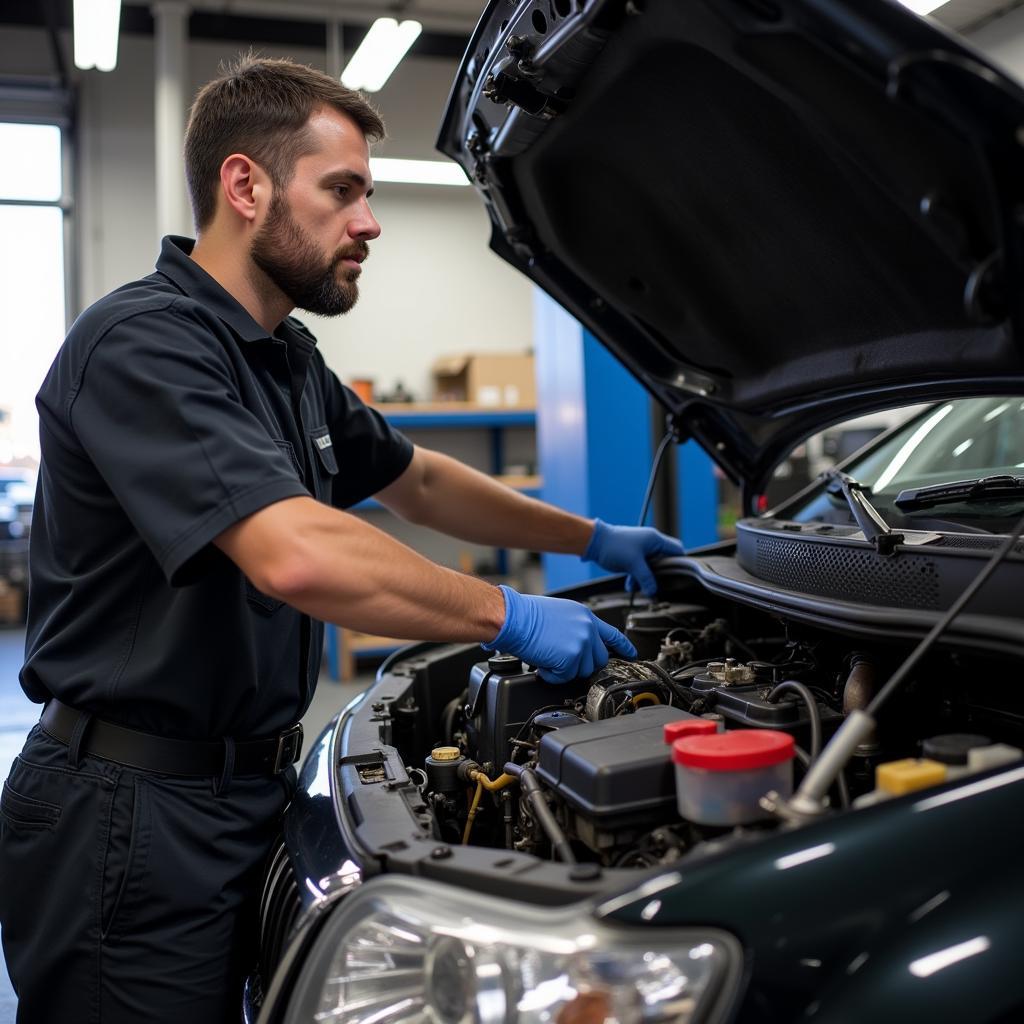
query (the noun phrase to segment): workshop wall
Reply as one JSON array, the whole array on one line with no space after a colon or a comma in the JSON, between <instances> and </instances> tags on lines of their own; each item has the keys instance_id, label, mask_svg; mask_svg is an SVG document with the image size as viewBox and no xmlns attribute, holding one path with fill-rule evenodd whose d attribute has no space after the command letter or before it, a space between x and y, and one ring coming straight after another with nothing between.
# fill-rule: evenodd
<instances>
[{"instance_id":1,"label":"workshop wall","mask_svg":"<svg viewBox=\"0 0 1024 1024\"><path fill-rule=\"evenodd\" d=\"M1015 7L978 28L968 37L971 43L1010 73L1020 79L1024 79L1024 7Z\"/></svg>"},{"instance_id":2,"label":"workshop wall","mask_svg":"<svg viewBox=\"0 0 1024 1024\"><path fill-rule=\"evenodd\" d=\"M329 365L345 379L367 375L389 390L398 378L420 398L429 398L429 367L436 355L469 350L525 349L532 343L531 284L488 251L489 221L472 189L380 184L372 206L383 228L362 276L360 301L351 313L331 321L303 315L318 339ZM122 34L117 68L113 73L79 72L78 193L76 206L78 298L81 307L152 268L159 244L155 220L154 87L154 49L152 37ZM371 97L388 125L389 138L374 151L379 155L440 160L432 145L457 64L453 60L408 57L382 91ZM0 72L7 74L52 73L52 59L42 30L5 29L0 35ZM245 44L198 41L189 46L189 97L217 71L218 64L246 49ZM287 56L323 68L323 51L258 47L266 56ZM71 54L71 38L65 35L65 54Z\"/></svg>"}]
</instances>

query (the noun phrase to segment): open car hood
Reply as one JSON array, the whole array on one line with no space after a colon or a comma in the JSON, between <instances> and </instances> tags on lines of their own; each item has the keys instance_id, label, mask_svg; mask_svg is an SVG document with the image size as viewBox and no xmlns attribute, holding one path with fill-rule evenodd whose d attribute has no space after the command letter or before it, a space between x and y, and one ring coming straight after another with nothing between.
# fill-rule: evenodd
<instances>
[{"instance_id":1,"label":"open car hood","mask_svg":"<svg viewBox=\"0 0 1024 1024\"><path fill-rule=\"evenodd\" d=\"M881 407L977 393L1019 392L1024 381L1024 90L969 48L888 0L490 0L463 60L442 124L438 147L462 165L482 196L493 224L491 248L547 291L601 340L673 414L681 435L695 437L751 494L794 443L827 424Z\"/></svg>"}]
</instances>

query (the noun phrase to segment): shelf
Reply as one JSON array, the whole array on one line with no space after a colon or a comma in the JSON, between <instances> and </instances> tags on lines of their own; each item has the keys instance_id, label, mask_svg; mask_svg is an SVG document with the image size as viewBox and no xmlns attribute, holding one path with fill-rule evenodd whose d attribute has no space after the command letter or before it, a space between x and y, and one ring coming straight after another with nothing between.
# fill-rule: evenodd
<instances>
[{"instance_id":1,"label":"shelf","mask_svg":"<svg viewBox=\"0 0 1024 1024\"><path fill-rule=\"evenodd\" d=\"M506 475L495 475L493 478L529 497L540 498L542 485L542 478L538 476ZM362 501L348 509L349 512L385 509L383 505L373 498L369 498Z\"/></svg>"},{"instance_id":2,"label":"shelf","mask_svg":"<svg viewBox=\"0 0 1024 1024\"><path fill-rule=\"evenodd\" d=\"M510 427L535 427L536 413L533 407L491 407L465 402L440 402L436 403L382 403L371 405L393 425L402 430L429 429L485 429L489 432L492 476L517 491L529 497L540 497L542 480L540 476L503 474L498 471L505 465L504 450L504 429ZM359 633L326 624L326 652L329 676L335 680L353 678L356 656L385 656L407 642ZM369 498L351 507L349 511L365 511L385 508L377 500ZM498 548L497 561L499 576L507 574L507 551Z\"/></svg>"},{"instance_id":3,"label":"shelf","mask_svg":"<svg viewBox=\"0 0 1024 1024\"><path fill-rule=\"evenodd\" d=\"M383 415L392 424L402 429L454 429L472 427L482 427L497 428L519 426L535 426L536 410L531 407L491 407L465 402L440 402L436 403L381 403L370 406Z\"/></svg>"},{"instance_id":4,"label":"shelf","mask_svg":"<svg viewBox=\"0 0 1024 1024\"><path fill-rule=\"evenodd\" d=\"M349 681L354 678L357 657L384 657L413 641L371 635L339 627L332 624L326 624L326 653L329 677L336 681Z\"/></svg>"}]
</instances>

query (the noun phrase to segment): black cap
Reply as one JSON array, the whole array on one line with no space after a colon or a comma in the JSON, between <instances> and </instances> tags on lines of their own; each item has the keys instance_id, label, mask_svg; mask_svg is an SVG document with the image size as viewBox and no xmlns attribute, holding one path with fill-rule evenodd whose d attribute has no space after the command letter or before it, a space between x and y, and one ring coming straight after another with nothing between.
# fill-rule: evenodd
<instances>
[{"instance_id":1,"label":"black cap","mask_svg":"<svg viewBox=\"0 0 1024 1024\"><path fill-rule=\"evenodd\" d=\"M992 739L981 735L965 734L945 734L924 740L922 744L922 751L923 757L948 765L967 765L968 752L972 749L991 745Z\"/></svg>"}]
</instances>

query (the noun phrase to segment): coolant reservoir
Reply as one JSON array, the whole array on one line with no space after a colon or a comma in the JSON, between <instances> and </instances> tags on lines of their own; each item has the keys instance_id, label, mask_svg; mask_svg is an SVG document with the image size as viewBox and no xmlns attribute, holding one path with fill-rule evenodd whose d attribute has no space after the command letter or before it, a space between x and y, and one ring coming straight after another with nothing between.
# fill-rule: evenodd
<instances>
[{"instance_id":1,"label":"coolant reservoir","mask_svg":"<svg viewBox=\"0 0 1024 1024\"><path fill-rule=\"evenodd\" d=\"M759 799L771 790L785 797L792 793L792 761L794 754L794 740L790 735L774 730L739 730L684 737L673 742L672 755L675 766L678 808L682 817L698 824L723 826L745 824L768 816L759 805Z\"/></svg>"},{"instance_id":2,"label":"coolant reservoir","mask_svg":"<svg viewBox=\"0 0 1024 1024\"><path fill-rule=\"evenodd\" d=\"M663 730L663 736L666 743L670 745L679 739L689 736L697 735L714 734L718 729L717 723L700 718L691 717L665 723Z\"/></svg>"}]
</instances>

